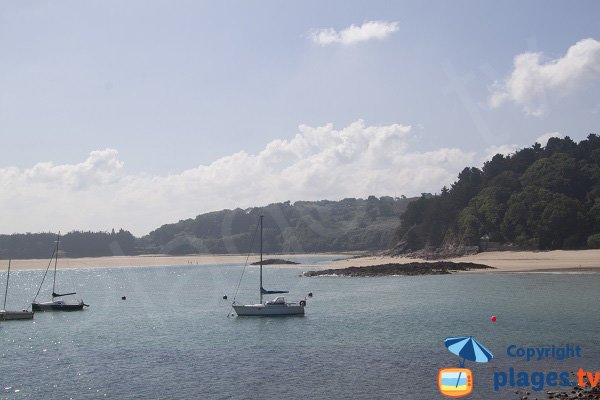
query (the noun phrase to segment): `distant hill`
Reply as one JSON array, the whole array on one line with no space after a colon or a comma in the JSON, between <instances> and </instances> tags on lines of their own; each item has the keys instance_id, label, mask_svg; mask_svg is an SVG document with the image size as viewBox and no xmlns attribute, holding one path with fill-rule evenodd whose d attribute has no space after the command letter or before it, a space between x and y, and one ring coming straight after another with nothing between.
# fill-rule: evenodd
<instances>
[{"instance_id":1,"label":"distant hill","mask_svg":"<svg viewBox=\"0 0 600 400\"><path fill-rule=\"evenodd\" d=\"M264 251L272 253L328 252L388 249L391 244L399 222L399 217L412 199L370 196L367 200L350 198L339 201L305 201L277 203L258 208L226 210L199 215L195 219L182 220L177 223L164 225L139 240L140 247L150 253L183 254L197 253L228 254L249 252L259 215L264 215ZM259 248L255 245L253 251Z\"/></svg>"},{"instance_id":2,"label":"distant hill","mask_svg":"<svg viewBox=\"0 0 600 400\"><path fill-rule=\"evenodd\" d=\"M387 249L392 242L399 223L400 216L412 199L370 196L367 200L350 198L339 201L305 201L277 203L262 207L218 211L199 215L195 218L164 225L141 238L136 238L129 232L122 229L117 232L69 232L61 237L61 255L69 257L88 257L147 254L237 254L258 251L258 237L253 248L249 247L257 225L259 215L264 215L264 251L270 253L378 250ZM0 259L50 258L56 237L55 233L28 233L24 234L0 235Z\"/></svg>"},{"instance_id":3,"label":"distant hill","mask_svg":"<svg viewBox=\"0 0 600 400\"><path fill-rule=\"evenodd\" d=\"M61 236L60 256L77 257L94 257L118 255L129 255L136 254L137 239L129 232L121 229L117 232L92 232L74 231ZM0 259L31 259L50 258L54 248L57 237L57 233L28 233L24 234L0 235Z\"/></svg>"},{"instance_id":4,"label":"distant hill","mask_svg":"<svg viewBox=\"0 0 600 400\"><path fill-rule=\"evenodd\" d=\"M449 189L444 187L438 195L424 196L410 204L401 218L401 224L396 239L395 254L426 249L497 244L504 244L522 248L551 249L600 248L600 136L591 133L586 140L576 143L568 137L562 138L551 138L543 148L538 142L509 156L497 154L480 169L476 168L466 168L458 175L458 179Z\"/></svg>"}]
</instances>

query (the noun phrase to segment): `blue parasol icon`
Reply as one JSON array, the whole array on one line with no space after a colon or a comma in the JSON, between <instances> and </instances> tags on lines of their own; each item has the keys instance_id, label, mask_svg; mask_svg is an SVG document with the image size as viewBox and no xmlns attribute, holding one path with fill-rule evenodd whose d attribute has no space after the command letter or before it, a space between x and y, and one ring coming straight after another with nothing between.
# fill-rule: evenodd
<instances>
[{"instance_id":1,"label":"blue parasol icon","mask_svg":"<svg viewBox=\"0 0 600 400\"><path fill-rule=\"evenodd\" d=\"M462 361L460 363L460 367L463 368L466 360L482 363L488 362L493 358L493 354L471 336L467 336L465 337L450 337L445 339L444 343L448 350L454 354L462 357Z\"/></svg>"},{"instance_id":2,"label":"blue parasol icon","mask_svg":"<svg viewBox=\"0 0 600 400\"><path fill-rule=\"evenodd\" d=\"M463 358L459 365L461 369L464 368L465 359L466 360L483 363L489 362L493 358L493 354L471 336L464 337L450 337L445 339L444 343L450 352ZM456 385L458 388L462 372L460 372L457 379Z\"/></svg>"}]
</instances>

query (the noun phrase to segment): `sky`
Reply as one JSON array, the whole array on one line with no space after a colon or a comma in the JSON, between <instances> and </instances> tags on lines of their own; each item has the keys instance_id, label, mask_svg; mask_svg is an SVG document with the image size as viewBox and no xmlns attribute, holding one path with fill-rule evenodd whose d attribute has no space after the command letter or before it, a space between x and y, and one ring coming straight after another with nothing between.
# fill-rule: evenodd
<instances>
[{"instance_id":1,"label":"sky","mask_svg":"<svg viewBox=\"0 0 600 400\"><path fill-rule=\"evenodd\" d=\"M555 135L581 140L591 133L600 133L600 3L596 1L186 1L0 1L0 233L126 229L139 236L167 223L226 208L261 206L274 202L375 196L414 196L450 185L464 166L480 166L495 153L509 153Z\"/></svg>"}]
</instances>

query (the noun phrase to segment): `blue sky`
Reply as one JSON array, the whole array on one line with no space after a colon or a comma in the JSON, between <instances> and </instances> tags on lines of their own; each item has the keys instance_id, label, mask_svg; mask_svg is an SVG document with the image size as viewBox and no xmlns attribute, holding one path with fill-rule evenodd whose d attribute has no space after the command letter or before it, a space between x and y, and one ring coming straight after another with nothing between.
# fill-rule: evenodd
<instances>
[{"instance_id":1,"label":"blue sky","mask_svg":"<svg viewBox=\"0 0 600 400\"><path fill-rule=\"evenodd\" d=\"M119 225L141 234L161 224L216 209L260 205L273 201L414 194L448 185L463 165L480 165L490 153L528 146L545 134L568 135L578 140L597 130L600 119L600 49L599 2L589 1L568 2L528 1L483 2L463 1L361 2L201 1L29 1L0 3L0 134L3 152L0 165L2 232L68 229L108 229ZM318 43L315 38L320 31L340 35L353 24L363 41L349 34L348 42ZM370 36L368 22L383 36ZM82 206L84 211L73 212L73 203ZM56 217L48 217L48 206L55 210ZM263 190L242 189L243 184Z\"/></svg>"}]
</instances>

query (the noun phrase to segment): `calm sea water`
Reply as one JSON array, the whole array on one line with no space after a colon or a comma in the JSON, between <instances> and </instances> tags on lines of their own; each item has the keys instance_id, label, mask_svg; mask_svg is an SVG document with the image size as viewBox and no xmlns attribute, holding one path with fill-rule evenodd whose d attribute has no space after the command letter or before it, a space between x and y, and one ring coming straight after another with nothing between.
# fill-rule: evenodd
<instances>
[{"instance_id":1,"label":"calm sea water","mask_svg":"<svg viewBox=\"0 0 600 400\"><path fill-rule=\"evenodd\" d=\"M513 367L518 370L563 371L581 367L600 371L600 316L598 309L600 274L460 274L441 276L370 278L300 277L302 269L269 267L265 275L265 287L291 289L289 297L298 299L313 291L304 317L272 318L242 318L229 316L231 309L222 294L232 299L242 271L240 264L210 267L187 265L179 267L61 270L58 275L59 290L77 290L91 307L80 313L36 313L34 320L0 322L0 398L5 399L424 399L438 399L437 373L440 368L458 366L458 358L446 350L442 342L446 336L473 335L496 355L489 364L466 363L474 372L475 388L471 399L518 399L514 389L493 390L493 373ZM564 361L529 362L508 358L506 348L513 343L520 346L579 344L583 358ZM35 294L43 271L19 271L11 274L10 309L23 308ZM238 295L240 301L257 301L258 268L247 267ZM299 260L313 263L326 260L311 258ZM490 315L498 316L498 323L490 323Z\"/></svg>"}]
</instances>

